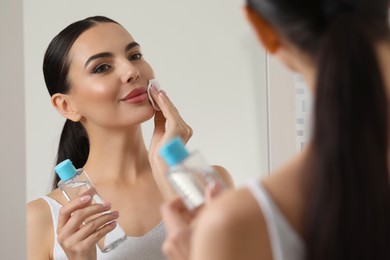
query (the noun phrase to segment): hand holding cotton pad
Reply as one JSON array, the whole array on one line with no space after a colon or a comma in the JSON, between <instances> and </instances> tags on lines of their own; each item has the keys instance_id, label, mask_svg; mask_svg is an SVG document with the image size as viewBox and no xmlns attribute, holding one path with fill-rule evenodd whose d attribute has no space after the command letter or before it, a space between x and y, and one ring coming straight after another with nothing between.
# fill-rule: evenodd
<instances>
[{"instance_id":1,"label":"hand holding cotton pad","mask_svg":"<svg viewBox=\"0 0 390 260\"><path fill-rule=\"evenodd\" d=\"M151 95L150 90L153 86L155 87L158 92L162 89L161 88L157 80L156 79L152 79L148 81L150 82L149 83L147 88L147 92L149 100L149 101L154 109L157 111L161 111L161 110L158 106L154 101Z\"/></svg>"}]
</instances>

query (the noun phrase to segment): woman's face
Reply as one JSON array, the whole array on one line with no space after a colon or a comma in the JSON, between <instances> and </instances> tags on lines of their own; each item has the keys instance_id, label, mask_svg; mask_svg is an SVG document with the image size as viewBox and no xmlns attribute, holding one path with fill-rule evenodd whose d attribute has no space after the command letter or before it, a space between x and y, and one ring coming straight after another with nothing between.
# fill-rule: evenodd
<instances>
[{"instance_id":1,"label":"woman's face","mask_svg":"<svg viewBox=\"0 0 390 260\"><path fill-rule=\"evenodd\" d=\"M81 120L85 126L94 125L106 128L123 127L141 123L151 118L154 114L154 110L149 103L146 92L148 81L154 77L153 71L149 64L144 60L139 46L128 32L120 25L113 23L100 23L81 34L70 49L69 56L69 70L68 79L70 83L70 96L72 104L82 116Z\"/></svg>"}]
</instances>

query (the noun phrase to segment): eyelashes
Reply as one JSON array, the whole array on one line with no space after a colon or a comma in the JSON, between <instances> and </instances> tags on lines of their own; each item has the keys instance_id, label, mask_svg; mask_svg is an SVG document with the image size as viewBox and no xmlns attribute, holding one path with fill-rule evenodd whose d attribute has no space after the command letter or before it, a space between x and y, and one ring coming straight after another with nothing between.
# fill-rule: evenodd
<instances>
[{"instance_id":1,"label":"eyelashes","mask_svg":"<svg viewBox=\"0 0 390 260\"><path fill-rule=\"evenodd\" d=\"M92 71L93 74L97 74L106 72L107 71L111 68L111 66L107 64L99 64L98 66L94 67L94 69Z\"/></svg>"},{"instance_id":2,"label":"eyelashes","mask_svg":"<svg viewBox=\"0 0 390 260\"><path fill-rule=\"evenodd\" d=\"M108 71L112 68L112 65L109 64L109 62L104 62L106 63L99 63L98 65L94 66L91 72L93 74L99 74L104 73ZM129 61L136 61L142 59L143 56L142 53L138 52L134 53L132 53L128 58Z\"/></svg>"},{"instance_id":3,"label":"eyelashes","mask_svg":"<svg viewBox=\"0 0 390 260\"><path fill-rule=\"evenodd\" d=\"M138 60L142 58L143 56L141 53L137 52L138 53L133 53L135 54L130 55L129 60Z\"/></svg>"}]
</instances>

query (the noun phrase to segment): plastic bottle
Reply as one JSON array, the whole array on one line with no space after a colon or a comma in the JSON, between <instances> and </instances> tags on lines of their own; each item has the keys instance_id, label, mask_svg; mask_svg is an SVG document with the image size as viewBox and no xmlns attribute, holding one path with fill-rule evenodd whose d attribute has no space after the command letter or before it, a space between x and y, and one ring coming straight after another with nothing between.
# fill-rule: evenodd
<instances>
[{"instance_id":1,"label":"plastic bottle","mask_svg":"<svg viewBox=\"0 0 390 260\"><path fill-rule=\"evenodd\" d=\"M168 166L167 176L174 189L182 199L188 210L192 210L202 205L205 201L205 193L208 186L213 184L218 181L222 188L226 188L226 185L216 172L213 167L207 163L199 152L195 152L189 153L181 139L176 137L162 147L159 152L160 156L164 159Z\"/></svg>"},{"instance_id":2,"label":"plastic bottle","mask_svg":"<svg viewBox=\"0 0 390 260\"><path fill-rule=\"evenodd\" d=\"M76 170L71 161L67 159L58 164L55 168L55 171L61 179L58 185L66 199L69 201L76 197L80 197L80 195L91 195L93 203L98 203L102 204L104 201L98 194L94 186L86 173L83 169L78 169ZM98 241L97 245L103 253L110 251L116 247L127 238L125 233L118 223L117 223L115 228ZM101 214L109 213L111 211L107 211ZM96 217L95 215L90 218Z\"/></svg>"}]
</instances>

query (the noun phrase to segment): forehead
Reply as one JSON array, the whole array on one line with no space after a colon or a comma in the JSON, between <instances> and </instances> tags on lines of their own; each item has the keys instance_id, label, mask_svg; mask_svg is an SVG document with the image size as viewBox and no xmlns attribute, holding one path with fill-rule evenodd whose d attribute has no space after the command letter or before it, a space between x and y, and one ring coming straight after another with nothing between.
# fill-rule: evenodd
<instances>
[{"instance_id":1,"label":"forehead","mask_svg":"<svg viewBox=\"0 0 390 260\"><path fill-rule=\"evenodd\" d=\"M69 58L71 62L77 60L85 62L90 56L98 53L105 52L116 52L121 51L123 52L125 48L129 43L134 41L131 35L121 25L113 23L98 23L81 34L76 40L72 46L69 53Z\"/></svg>"}]
</instances>

